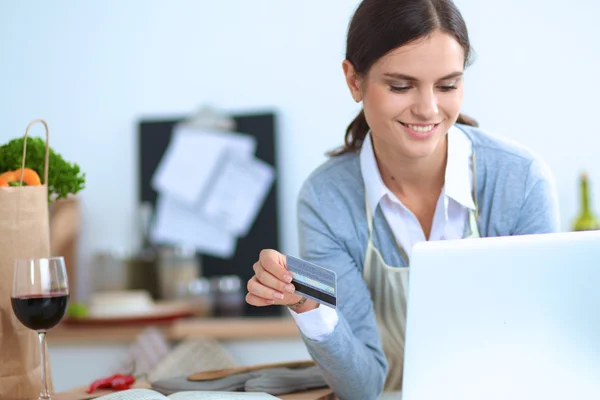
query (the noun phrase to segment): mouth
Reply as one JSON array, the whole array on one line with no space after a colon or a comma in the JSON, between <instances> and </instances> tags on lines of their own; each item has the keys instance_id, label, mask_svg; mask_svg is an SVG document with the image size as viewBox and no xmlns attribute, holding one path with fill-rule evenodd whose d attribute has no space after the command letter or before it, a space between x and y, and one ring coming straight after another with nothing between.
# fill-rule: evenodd
<instances>
[{"instance_id":1,"label":"mouth","mask_svg":"<svg viewBox=\"0 0 600 400\"><path fill-rule=\"evenodd\" d=\"M433 123L435 122L427 123L417 123L419 124L407 123L401 122L399 121L405 132L414 139L423 140L431 138L435 133L437 129L441 122Z\"/></svg>"},{"instance_id":2,"label":"mouth","mask_svg":"<svg viewBox=\"0 0 600 400\"><path fill-rule=\"evenodd\" d=\"M402 125L415 131L421 133L428 133L434 130L441 122L435 123L428 123L422 124L424 123L414 124L401 122L399 121L401 125Z\"/></svg>"}]
</instances>

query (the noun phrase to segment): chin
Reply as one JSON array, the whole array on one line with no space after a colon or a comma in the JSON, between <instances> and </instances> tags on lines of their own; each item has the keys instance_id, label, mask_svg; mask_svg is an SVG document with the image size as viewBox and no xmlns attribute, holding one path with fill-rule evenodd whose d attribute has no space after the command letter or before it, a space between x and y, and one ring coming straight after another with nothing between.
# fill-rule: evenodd
<instances>
[{"instance_id":1,"label":"chin","mask_svg":"<svg viewBox=\"0 0 600 400\"><path fill-rule=\"evenodd\" d=\"M437 148L438 148L443 137L439 137L435 136L426 140L415 140L411 138L407 138L403 145L404 149L404 153L411 158L425 158L430 156L435 153Z\"/></svg>"},{"instance_id":2,"label":"chin","mask_svg":"<svg viewBox=\"0 0 600 400\"><path fill-rule=\"evenodd\" d=\"M422 144L417 146L411 145L406 147L405 152L406 156L413 159L417 159L426 158L430 156L435 153L436 145L431 145L427 146Z\"/></svg>"}]
</instances>

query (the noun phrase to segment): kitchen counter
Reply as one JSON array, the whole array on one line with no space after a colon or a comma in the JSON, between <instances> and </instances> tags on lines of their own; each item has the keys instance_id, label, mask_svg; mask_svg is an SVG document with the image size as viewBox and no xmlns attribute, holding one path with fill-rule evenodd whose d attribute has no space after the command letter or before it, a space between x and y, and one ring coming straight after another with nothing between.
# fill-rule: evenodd
<instances>
[{"instance_id":1,"label":"kitchen counter","mask_svg":"<svg viewBox=\"0 0 600 400\"><path fill-rule=\"evenodd\" d=\"M300 336L294 320L289 317L212 318L208 317L193 317L170 322L121 325L75 324L64 322L49 330L47 336L54 383L56 391L64 391L75 386L84 385L102 376L109 376L121 362L125 354L132 350L145 330L151 327L159 330L166 339L172 342L179 342L187 338L210 338L218 341L232 358L237 365L248 365L311 359ZM87 368L80 368L84 363Z\"/></svg>"},{"instance_id":2,"label":"kitchen counter","mask_svg":"<svg viewBox=\"0 0 600 400\"><path fill-rule=\"evenodd\" d=\"M295 323L292 318L276 317L268 318L186 318L167 323L124 325L112 325L62 323L56 327L48 331L47 337L49 343L59 344L64 343L74 344L76 342L100 343L132 341L147 327L152 326L158 329L170 340L179 340L189 337L208 337L220 340L280 338L291 339L296 339L300 337Z\"/></svg>"}]
</instances>

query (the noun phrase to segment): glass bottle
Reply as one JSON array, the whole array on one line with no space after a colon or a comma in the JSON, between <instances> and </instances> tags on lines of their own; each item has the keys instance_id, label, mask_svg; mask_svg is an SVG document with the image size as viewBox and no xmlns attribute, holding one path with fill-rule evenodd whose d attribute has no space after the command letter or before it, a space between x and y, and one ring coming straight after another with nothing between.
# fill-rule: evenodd
<instances>
[{"instance_id":1,"label":"glass bottle","mask_svg":"<svg viewBox=\"0 0 600 400\"><path fill-rule=\"evenodd\" d=\"M580 176L579 184L580 186L580 199L581 203L580 213L573 223L573 231L581 231L596 230L600 229L600 222L592 210L590 204L589 181L587 173L583 172Z\"/></svg>"}]
</instances>

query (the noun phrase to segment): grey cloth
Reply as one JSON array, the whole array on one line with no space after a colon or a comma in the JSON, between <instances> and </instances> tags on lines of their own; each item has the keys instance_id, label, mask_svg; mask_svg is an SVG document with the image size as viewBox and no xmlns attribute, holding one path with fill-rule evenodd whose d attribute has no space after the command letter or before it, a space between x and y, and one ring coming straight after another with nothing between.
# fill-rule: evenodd
<instances>
[{"instance_id":1,"label":"grey cloth","mask_svg":"<svg viewBox=\"0 0 600 400\"><path fill-rule=\"evenodd\" d=\"M246 381L245 392L265 392L274 395L278 395L312 389L327 387L327 383L325 381L321 370L316 366L299 369L279 368L270 369L262 371L259 375Z\"/></svg>"},{"instance_id":2,"label":"grey cloth","mask_svg":"<svg viewBox=\"0 0 600 400\"><path fill-rule=\"evenodd\" d=\"M206 381L190 381L184 376L160 380L151 383L152 389L162 394L167 395L183 391L231 391L264 392L274 395L279 395L299 391L325 387L327 386L318 367L311 367L294 369L288 368L273 368L232 375L224 378Z\"/></svg>"},{"instance_id":3,"label":"grey cloth","mask_svg":"<svg viewBox=\"0 0 600 400\"><path fill-rule=\"evenodd\" d=\"M243 391L245 387L246 381L257 375L258 371L254 372L251 372L233 375L219 379L204 381L191 381L187 379L187 376L183 376L154 381L151 384L152 389L159 392L164 395L167 395L183 391Z\"/></svg>"}]
</instances>

